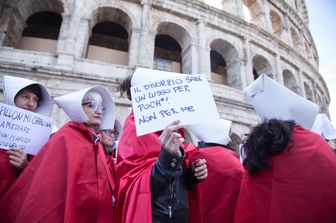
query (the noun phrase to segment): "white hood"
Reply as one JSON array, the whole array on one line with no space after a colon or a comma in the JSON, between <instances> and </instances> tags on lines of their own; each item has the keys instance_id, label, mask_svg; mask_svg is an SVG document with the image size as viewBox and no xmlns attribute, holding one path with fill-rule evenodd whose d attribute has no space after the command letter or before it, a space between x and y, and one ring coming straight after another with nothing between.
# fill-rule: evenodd
<instances>
[{"instance_id":1,"label":"white hood","mask_svg":"<svg viewBox=\"0 0 336 223\"><path fill-rule=\"evenodd\" d=\"M244 90L245 95L248 101L251 103L262 120L267 119L271 119L273 118L283 120L294 120L298 124L302 126L307 129L311 129L312 126L319 109L317 105L313 103L301 96L295 93L279 83L273 80L264 74L259 77L246 88Z\"/></svg>"},{"instance_id":2,"label":"white hood","mask_svg":"<svg viewBox=\"0 0 336 223\"><path fill-rule=\"evenodd\" d=\"M332 139L336 139L336 130L335 128L329 119L325 114L322 113L317 115L315 121L311 130L312 131L322 136L326 139L330 140Z\"/></svg>"},{"instance_id":3,"label":"white hood","mask_svg":"<svg viewBox=\"0 0 336 223\"><path fill-rule=\"evenodd\" d=\"M62 96L54 98L55 103L64 110L64 111L69 117L72 121L80 123L86 123L88 120L88 118L84 111L82 107L82 100L84 96L89 90L93 90L98 92L102 97L103 103L105 110L102 116L102 120L101 124L100 129L110 129L114 127L115 119L115 105L112 97L109 92L105 87L101 86L97 86L89 88Z\"/></svg>"},{"instance_id":4,"label":"white hood","mask_svg":"<svg viewBox=\"0 0 336 223\"><path fill-rule=\"evenodd\" d=\"M11 76L4 76L3 82L4 98L4 103L9 104L7 105L15 106L15 102L14 100L17 93L24 88L28 86L33 84L37 84L40 88L42 93L42 100L40 101L36 111L36 113L46 116L50 116L52 109L52 100L45 86L35 81L30 80L28 79Z\"/></svg>"},{"instance_id":5,"label":"white hood","mask_svg":"<svg viewBox=\"0 0 336 223\"><path fill-rule=\"evenodd\" d=\"M193 133L196 138L204 142L210 143L214 143L222 145L226 145L231 141L230 136L230 129L232 122L228 120L223 119L219 119L217 122L209 123L205 123L189 125L187 126L189 130Z\"/></svg>"},{"instance_id":6,"label":"white hood","mask_svg":"<svg viewBox=\"0 0 336 223\"><path fill-rule=\"evenodd\" d=\"M117 130L119 134L117 139L116 140L116 141L119 140L122 134L123 130L123 125L122 125L120 120L117 118L115 120L114 130L115 129ZM101 128L101 130L108 129L112 129L110 128Z\"/></svg>"}]
</instances>

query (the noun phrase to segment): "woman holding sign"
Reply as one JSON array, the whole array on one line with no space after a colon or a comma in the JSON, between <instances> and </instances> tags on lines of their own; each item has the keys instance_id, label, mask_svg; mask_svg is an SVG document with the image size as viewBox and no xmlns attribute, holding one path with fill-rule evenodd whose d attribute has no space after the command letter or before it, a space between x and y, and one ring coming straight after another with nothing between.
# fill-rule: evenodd
<instances>
[{"instance_id":1,"label":"woman holding sign","mask_svg":"<svg viewBox=\"0 0 336 223\"><path fill-rule=\"evenodd\" d=\"M110 170L109 170L98 132L100 128L104 129L113 128L115 119L115 105L107 89L101 86L97 86L67 95L55 98L55 102L59 105L72 120L55 133L48 142L35 157L26 170L15 183L0 203L0 219L6 222L74 222L78 223L85 222L113 222L112 188L114 187Z\"/></svg>"},{"instance_id":2,"label":"woman holding sign","mask_svg":"<svg viewBox=\"0 0 336 223\"><path fill-rule=\"evenodd\" d=\"M182 126L180 121L175 121L166 126L164 130L147 134L137 137L135 120L133 110L127 118L124 124L123 133L119 142L118 149L118 158L116 170L117 189L116 208L116 221L124 223L133 222L179 222L183 223L190 222L197 223L202 222L198 192L198 188L194 188L197 183L203 180L207 177L207 170L204 158L191 163L187 157L196 148L192 145L186 146L184 140L181 130ZM131 77L125 79L120 87L121 92L126 92L129 99L131 99L130 91L131 81Z\"/></svg>"},{"instance_id":3,"label":"woman holding sign","mask_svg":"<svg viewBox=\"0 0 336 223\"><path fill-rule=\"evenodd\" d=\"M8 76L4 76L3 84L4 94L4 101L6 104L30 111L38 113L49 117L52 110L52 101L50 96L47 90L42 84L23 78ZM12 148L7 150L3 149L0 149L0 198L4 195L17 178L26 167L30 160L25 152L19 148Z\"/></svg>"}]
</instances>

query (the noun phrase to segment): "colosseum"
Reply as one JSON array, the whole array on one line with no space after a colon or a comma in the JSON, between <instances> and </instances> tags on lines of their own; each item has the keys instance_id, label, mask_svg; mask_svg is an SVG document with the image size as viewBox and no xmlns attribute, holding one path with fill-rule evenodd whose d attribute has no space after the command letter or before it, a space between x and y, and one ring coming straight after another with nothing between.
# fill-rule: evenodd
<instances>
[{"instance_id":1,"label":"colosseum","mask_svg":"<svg viewBox=\"0 0 336 223\"><path fill-rule=\"evenodd\" d=\"M65 94L98 84L106 86L111 92L117 105L117 116L121 121L126 118L131 103L117 92L118 82L133 72L136 67L140 67L184 73L206 73L219 113L221 117L232 121L232 136L234 148L243 139L250 126L260 121L251 105L246 101L242 90L263 73L297 93L320 106L320 112L328 113L330 98L326 84L318 70L319 59L316 47L308 27L309 21L305 0L222 0L219 8L212 6L203 0L17 0L0 0L0 67L1 81L3 75L9 75L29 78L44 83L53 97ZM66 115L55 104L52 116L58 128L67 121Z\"/></svg>"}]
</instances>

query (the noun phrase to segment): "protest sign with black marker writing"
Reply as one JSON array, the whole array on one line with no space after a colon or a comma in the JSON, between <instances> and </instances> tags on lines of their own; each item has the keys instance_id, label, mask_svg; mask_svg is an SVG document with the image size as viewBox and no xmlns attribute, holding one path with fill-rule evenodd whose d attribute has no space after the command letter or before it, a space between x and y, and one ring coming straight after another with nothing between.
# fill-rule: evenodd
<instances>
[{"instance_id":1,"label":"protest sign with black marker writing","mask_svg":"<svg viewBox=\"0 0 336 223\"><path fill-rule=\"evenodd\" d=\"M136 123L137 133L138 136L161 130L170 122L177 119L181 120L183 125L193 124L202 122L215 121L219 119L219 117L215 103L205 75L199 74L192 75L171 73L171 75L162 76L158 79L158 75L152 80L146 76L146 83L131 87L132 103ZM141 72L163 72L145 69L141 69ZM137 70L134 75L142 75L140 74L136 74Z\"/></svg>"},{"instance_id":2,"label":"protest sign with black marker writing","mask_svg":"<svg viewBox=\"0 0 336 223\"><path fill-rule=\"evenodd\" d=\"M13 148L19 148L23 150L27 153L35 155L39 150L48 140L50 136L52 130L53 124L51 118L36 113L12 106L0 103L0 148L6 149Z\"/></svg>"}]
</instances>

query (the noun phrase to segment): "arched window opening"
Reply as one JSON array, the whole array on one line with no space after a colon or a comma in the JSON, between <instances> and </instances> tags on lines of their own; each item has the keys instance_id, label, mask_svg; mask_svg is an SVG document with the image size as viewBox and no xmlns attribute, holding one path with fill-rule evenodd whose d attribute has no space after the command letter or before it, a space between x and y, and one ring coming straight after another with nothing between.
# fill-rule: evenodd
<instances>
[{"instance_id":1,"label":"arched window opening","mask_svg":"<svg viewBox=\"0 0 336 223\"><path fill-rule=\"evenodd\" d=\"M281 38L282 35L283 25L280 17L275 11L271 10L270 13L271 22L273 30L273 32L277 37Z\"/></svg>"},{"instance_id":2,"label":"arched window opening","mask_svg":"<svg viewBox=\"0 0 336 223\"><path fill-rule=\"evenodd\" d=\"M245 20L254 24L260 27L262 27L262 13L261 8L257 2L256 0L244 0L243 3L243 11Z\"/></svg>"},{"instance_id":3,"label":"arched window opening","mask_svg":"<svg viewBox=\"0 0 336 223\"><path fill-rule=\"evenodd\" d=\"M295 29L292 28L290 29L291 33L292 41L292 45L294 49L299 50L300 41L299 36Z\"/></svg>"},{"instance_id":4,"label":"arched window opening","mask_svg":"<svg viewBox=\"0 0 336 223\"><path fill-rule=\"evenodd\" d=\"M224 40L220 39L216 39L210 44L210 48L211 72L212 72L211 77L215 83L224 84L237 89L241 89L242 87L241 79L240 72L241 74L240 67L240 59L237 51L234 46L230 43Z\"/></svg>"},{"instance_id":5,"label":"arched window opening","mask_svg":"<svg viewBox=\"0 0 336 223\"><path fill-rule=\"evenodd\" d=\"M227 85L228 83L227 78L226 63L224 59L221 54L214 50L212 50L210 51L211 69L211 78L215 83Z\"/></svg>"},{"instance_id":6,"label":"arched window opening","mask_svg":"<svg viewBox=\"0 0 336 223\"><path fill-rule=\"evenodd\" d=\"M179 44L176 40L171 37L167 35L157 35L155 39L154 59L153 64L153 69L180 73L182 71L181 64L181 52L182 50Z\"/></svg>"},{"instance_id":7,"label":"arched window opening","mask_svg":"<svg viewBox=\"0 0 336 223\"><path fill-rule=\"evenodd\" d=\"M256 79L262 74L268 75L270 78L274 79L273 75L273 71L271 65L266 58L260 55L255 55L252 60L253 66L253 73L254 79Z\"/></svg>"},{"instance_id":8,"label":"arched window opening","mask_svg":"<svg viewBox=\"0 0 336 223\"><path fill-rule=\"evenodd\" d=\"M306 60L307 58L310 62L312 59L312 54L311 47L309 43L305 42L305 46L306 56Z\"/></svg>"},{"instance_id":9,"label":"arched window opening","mask_svg":"<svg viewBox=\"0 0 336 223\"><path fill-rule=\"evenodd\" d=\"M92 30L92 34L89 40L89 47L87 53L87 58L109 63L127 65L128 63L128 51L129 45L128 41L129 35L124 27L117 23L108 21L104 21L96 24Z\"/></svg>"},{"instance_id":10,"label":"arched window opening","mask_svg":"<svg viewBox=\"0 0 336 223\"><path fill-rule=\"evenodd\" d=\"M19 42L18 47L20 49L55 53L57 46L57 42L59 35L60 29L62 22L62 18L60 14L52 12L47 11L43 11L34 14L28 18L26 22L27 26L23 31L22 36Z\"/></svg>"},{"instance_id":11,"label":"arched window opening","mask_svg":"<svg viewBox=\"0 0 336 223\"><path fill-rule=\"evenodd\" d=\"M294 76L289 70L285 70L284 72L283 70L283 75L284 85L291 90L296 93L299 94L299 88L297 84L296 80Z\"/></svg>"},{"instance_id":12,"label":"arched window opening","mask_svg":"<svg viewBox=\"0 0 336 223\"><path fill-rule=\"evenodd\" d=\"M187 30L183 27L175 23L167 22L162 22L157 26L156 32L154 50L153 67L157 67L156 63L162 63L161 59L169 60L171 64L167 66L171 66L174 72L185 73L192 73L192 69L193 65L192 62L193 54L192 49L194 48L190 45L193 43L191 36ZM158 58L157 59L156 55L160 56L159 55L166 50L174 55L169 56L165 54L165 58Z\"/></svg>"},{"instance_id":13,"label":"arched window opening","mask_svg":"<svg viewBox=\"0 0 336 223\"><path fill-rule=\"evenodd\" d=\"M306 82L304 82L304 86L306 97L307 99L313 102L313 93L310 87L309 86Z\"/></svg>"}]
</instances>

